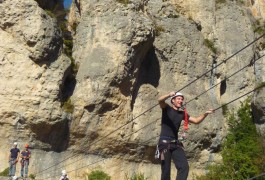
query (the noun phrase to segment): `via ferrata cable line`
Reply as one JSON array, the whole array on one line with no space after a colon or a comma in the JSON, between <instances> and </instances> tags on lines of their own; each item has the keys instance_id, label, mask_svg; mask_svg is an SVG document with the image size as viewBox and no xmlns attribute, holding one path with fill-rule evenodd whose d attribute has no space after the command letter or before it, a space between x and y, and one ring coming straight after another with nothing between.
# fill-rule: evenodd
<instances>
[{"instance_id":1,"label":"via ferrata cable line","mask_svg":"<svg viewBox=\"0 0 265 180\"><path fill-rule=\"evenodd\" d=\"M156 104L152 106L152 107L141 113L135 117L134 117L126 123L114 130L109 133L98 140L91 143L90 146L95 144L101 141L115 132L119 130L123 127L132 122L136 119L143 115L144 114L159 105L157 104ZM216 68L222 64L227 62L230 59L247 48L248 47L249 47L264 36L265 34L262 35L254 40L250 43L225 59L215 66L214 68ZM180 91L184 89L194 83L198 80L203 77L207 74L213 70L211 69L210 69L190 82L186 85L184 86L180 89L177 91ZM46 169L40 171L36 173L37 174L35 175L40 174L49 169L60 164L68 159L69 159L77 155L78 154L73 154L75 155L71 155L63 160L59 162L58 163L46 168ZM75 162L82 160L80 159Z\"/></svg>"},{"instance_id":2,"label":"via ferrata cable line","mask_svg":"<svg viewBox=\"0 0 265 180\"><path fill-rule=\"evenodd\" d=\"M227 103L224 104L214 109L213 110L215 111L220 109L228 105L241 98L251 93L256 91L257 90L261 89L261 88L265 87L265 82L262 83L252 90L232 100ZM146 143L154 139L155 138L159 137L159 135L155 137L153 137L151 138L146 141L143 142L139 145L147 145L144 143Z\"/></svg>"},{"instance_id":3,"label":"via ferrata cable line","mask_svg":"<svg viewBox=\"0 0 265 180\"><path fill-rule=\"evenodd\" d=\"M229 104L230 104L235 101L251 93L252 92L256 91L256 90L261 88L264 87L264 83L262 83L253 90L227 103L215 109L216 110L217 110ZM233 76L244 69L244 68L248 67L253 64L257 61L263 58L265 55L263 55L256 59L255 59L245 66L241 68L235 72L225 78L224 80L231 78ZM187 104L188 104L192 101L198 98L203 94L207 92L211 89L215 87L222 82L219 82L202 93L200 94L196 97L186 103ZM151 124L159 120L160 118L153 121L143 127L132 133L128 135L126 135L126 137L132 135L137 132L145 128ZM155 138L159 137L159 135L141 143L140 145L142 145L146 146L146 143ZM104 160L99 160L99 161L92 163L88 165L84 165L84 167L86 167L91 166L99 162L100 162ZM76 162L78 161L76 161L71 163L70 163L64 166L67 166ZM81 167L76 170L83 168L83 167Z\"/></svg>"},{"instance_id":4,"label":"via ferrata cable line","mask_svg":"<svg viewBox=\"0 0 265 180\"><path fill-rule=\"evenodd\" d=\"M220 109L224 106L228 106L227 105L232 103L241 98L262 88L265 87L265 82L262 83L252 90L232 100L226 103L221 106L218 107L213 110L215 111ZM95 161L87 165L85 165L70 171L69 172L75 171L80 169L94 165L100 162L104 161L104 159L100 159L102 160ZM141 145L146 146L146 144L145 143L157 137L159 136L157 136L155 137L154 137L146 141L143 141L145 142L138 144ZM262 175L263 177L263 174Z\"/></svg>"}]
</instances>

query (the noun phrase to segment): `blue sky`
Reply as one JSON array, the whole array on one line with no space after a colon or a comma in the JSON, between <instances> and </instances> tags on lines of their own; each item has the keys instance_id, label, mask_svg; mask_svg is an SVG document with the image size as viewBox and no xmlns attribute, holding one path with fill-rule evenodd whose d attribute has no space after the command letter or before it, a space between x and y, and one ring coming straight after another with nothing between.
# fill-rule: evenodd
<instances>
[{"instance_id":1,"label":"blue sky","mask_svg":"<svg viewBox=\"0 0 265 180\"><path fill-rule=\"evenodd\" d=\"M64 0L64 8L68 9L70 7L72 0Z\"/></svg>"}]
</instances>

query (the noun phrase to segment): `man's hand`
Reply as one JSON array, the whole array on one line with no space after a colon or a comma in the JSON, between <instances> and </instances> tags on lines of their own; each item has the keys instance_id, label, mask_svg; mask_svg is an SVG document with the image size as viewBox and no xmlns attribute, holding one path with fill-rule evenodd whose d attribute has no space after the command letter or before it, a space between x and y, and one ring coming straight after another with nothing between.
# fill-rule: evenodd
<instances>
[{"instance_id":1,"label":"man's hand","mask_svg":"<svg viewBox=\"0 0 265 180\"><path fill-rule=\"evenodd\" d=\"M169 93L170 97L174 96L176 93L173 91Z\"/></svg>"},{"instance_id":2,"label":"man's hand","mask_svg":"<svg viewBox=\"0 0 265 180\"><path fill-rule=\"evenodd\" d=\"M214 109L210 109L204 113L206 114L206 115L214 113Z\"/></svg>"}]
</instances>

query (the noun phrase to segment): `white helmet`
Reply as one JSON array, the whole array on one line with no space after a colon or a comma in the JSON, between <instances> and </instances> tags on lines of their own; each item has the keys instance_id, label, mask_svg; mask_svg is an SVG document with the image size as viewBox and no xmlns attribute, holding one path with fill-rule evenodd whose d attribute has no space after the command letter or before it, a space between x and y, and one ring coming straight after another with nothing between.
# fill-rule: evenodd
<instances>
[{"instance_id":1,"label":"white helmet","mask_svg":"<svg viewBox=\"0 0 265 180\"><path fill-rule=\"evenodd\" d=\"M174 96L172 96L170 100L172 103L172 101L175 97L179 96L183 97L184 100L184 95L182 93L178 92L176 92Z\"/></svg>"},{"instance_id":2,"label":"white helmet","mask_svg":"<svg viewBox=\"0 0 265 180\"><path fill-rule=\"evenodd\" d=\"M66 170L62 170L62 174L63 176L67 175Z\"/></svg>"}]
</instances>

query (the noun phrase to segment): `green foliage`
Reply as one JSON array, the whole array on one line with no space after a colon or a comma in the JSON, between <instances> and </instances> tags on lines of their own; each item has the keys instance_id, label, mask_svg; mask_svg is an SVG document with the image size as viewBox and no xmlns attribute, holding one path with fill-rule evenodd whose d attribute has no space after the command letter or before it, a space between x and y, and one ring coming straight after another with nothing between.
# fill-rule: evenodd
<instances>
[{"instance_id":1,"label":"green foliage","mask_svg":"<svg viewBox=\"0 0 265 180\"><path fill-rule=\"evenodd\" d=\"M222 110L222 114L225 116L228 112L228 109L227 104L225 104L221 106Z\"/></svg>"},{"instance_id":2,"label":"green foliage","mask_svg":"<svg viewBox=\"0 0 265 180\"><path fill-rule=\"evenodd\" d=\"M129 179L132 180L147 180L147 178L145 178L143 173L138 173L140 174L135 174Z\"/></svg>"},{"instance_id":3,"label":"green foliage","mask_svg":"<svg viewBox=\"0 0 265 180\"><path fill-rule=\"evenodd\" d=\"M56 18L55 14L51 11L49 10L45 10L45 11L50 17L55 18Z\"/></svg>"},{"instance_id":4,"label":"green foliage","mask_svg":"<svg viewBox=\"0 0 265 180\"><path fill-rule=\"evenodd\" d=\"M67 25L66 27L67 22L65 21L61 21L59 25L60 28L62 32L67 32L68 30L67 29Z\"/></svg>"},{"instance_id":5,"label":"green foliage","mask_svg":"<svg viewBox=\"0 0 265 180\"><path fill-rule=\"evenodd\" d=\"M204 45L207 47L215 54L217 53L217 48L215 47L213 42L208 39L204 39Z\"/></svg>"},{"instance_id":6,"label":"green foliage","mask_svg":"<svg viewBox=\"0 0 265 180\"><path fill-rule=\"evenodd\" d=\"M216 0L215 4L216 3L217 4L221 4L226 3L226 0Z\"/></svg>"},{"instance_id":7,"label":"green foliage","mask_svg":"<svg viewBox=\"0 0 265 180\"><path fill-rule=\"evenodd\" d=\"M198 174L196 177L196 174L194 178L193 176L193 179L198 180L226 180L224 179L223 179L218 175L221 174L223 170L223 166L219 165L209 165L207 168L208 173L205 175L198 176Z\"/></svg>"},{"instance_id":8,"label":"green foliage","mask_svg":"<svg viewBox=\"0 0 265 180\"><path fill-rule=\"evenodd\" d=\"M265 23L263 22L258 21L260 20L256 20L256 21L253 25L254 32L260 34L264 34L265 32Z\"/></svg>"},{"instance_id":9,"label":"green foliage","mask_svg":"<svg viewBox=\"0 0 265 180\"><path fill-rule=\"evenodd\" d=\"M254 25L254 32L256 33L263 34L265 31L265 25Z\"/></svg>"},{"instance_id":10,"label":"green foliage","mask_svg":"<svg viewBox=\"0 0 265 180\"><path fill-rule=\"evenodd\" d=\"M64 39L63 41L65 46L64 51L67 56L72 56L73 41L74 40L69 39L71 40L67 39Z\"/></svg>"},{"instance_id":11,"label":"green foliage","mask_svg":"<svg viewBox=\"0 0 265 180\"><path fill-rule=\"evenodd\" d=\"M230 179L237 179L241 180L250 178L265 172L265 151L262 146L261 139L257 133L256 128L253 122L251 112L250 104L250 100L248 100L243 103L236 113L230 113L228 117L229 131L227 136L223 144L223 148L221 153L223 158L223 164L208 167L209 173L204 176L201 176L196 179L202 180L211 179L219 179L223 180Z\"/></svg>"},{"instance_id":12,"label":"green foliage","mask_svg":"<svg viewBox=\"0 0 265 180\"><path fill-rule=\"evenodd\" d=\"M226 0L216 0L215 2L215 6L216 10L221 8L222 5L226 3Z\"/></svg>"},{"instance_id":13,"label":"green foliage","mask_svg":"<svg viewBox=\"0 0 265 180\"><path fill-rule=\"evenodd\" d=\"M129 2L129 0L116 0L117 2L127 5Z\"/></svg>"},{"instance_id":14,"label":"green foliage","mask_svg":"<svg viewBox=\"0 0 265 180\"><path fill-rule=\"evenodd\" d=\"M29 178L33 180L37 177L36 176L35 174L29 174Z\"/></svg>"},{"instance_id":15,"label":"green foliage","mask_svg":"<svg viewBox=\"0 0 265 180\"><path fill-rule=\"evenodd\" d=\"M71 27L74 32L76 32L77 26L78 24L76 22L72 24Z\"/></svg>"},{"instance_id":16,"label":"green foliage","mask_svg":"<svg viewBox=\"0 0 265 180\"><path fill-rule=\"evenodd\" d=\"M259 89L263 88L264 86L265 88L265 82L259 82L261 83L257 84L256 88Z\"/></svg>"},{"instance_id":17,"label":"green foliage","mask_svg":"<svg viewBox=\"0 0 265 180\"><path fill-rule=\"evenodd\" d=\"M9 167L5 169L1 172L0 171L0 176L9 176Z\"/></svg>"},{"instance_id":18,"label":"green foliage","mask_svg":"<svg viewBox=\"0 0 265 180\"><path fill-rule=\"evenodd\" d=\"M73 74L76 75L76 74L78 70L78 66L75 62L74 58L72 56L73 40L71 39L65 39L63 40L64 44L64 53L70 58L71 62L71 69Z\"/></svg>"},{"instance_id":19,"label":"green foliage","mask_svg":"<svg viewBox=\"0 0 265 180\"><path fill-rule=\"evenodd\" d=\"M88 176L88 180L110 180L111 178L108 174L101 170L94 170L96 171L92 171Z\"/></svg>"},{"instance_id":20,"label":"green foliage","mask_svg":"<svg viewBox=\"0 0 265 180\"><path fill-rule=\"evenodd\" d=\"M155 26L155 32L156 36L159 36L161 33L162 32L166 31L165 30L162 26L156 25Z\"/></svg>"},{"instance_id":21,"label":"green foliage","mask_svg":"<svg viewBox=\"0 0 265 180\"><path fill-rule=\"evenodd\" d=\"M68 99L66 99L68 100L64 102L62 108L63 106L64 111L69 113L73 113L74 107L74 105L72 103L70 98Z\"/></svg>"}]
</instances>

